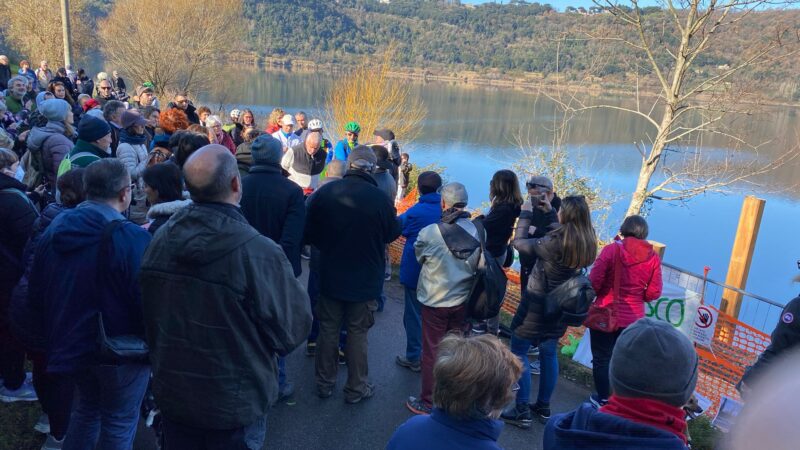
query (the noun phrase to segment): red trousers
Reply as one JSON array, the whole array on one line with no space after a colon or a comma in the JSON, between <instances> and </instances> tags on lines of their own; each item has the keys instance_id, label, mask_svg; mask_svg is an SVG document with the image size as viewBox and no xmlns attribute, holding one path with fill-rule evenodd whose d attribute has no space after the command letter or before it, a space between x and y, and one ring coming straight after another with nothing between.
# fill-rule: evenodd
<instances>
[{"instance_id":1,"label":"red trousers","mask_svg":"<svg viewBox=\"0 0 800 450\"><path fill-rule=\"evenodd\" d=\"M460 333L466 332L466 304L453 307L434 308L422 305L421 309L422 325L421 381L422 385L420 399L427 406L432 406L432 399L434 383L433 374L433 368L436 361L438 345L448 332L454 331Z\"/></svg>"}]
</instances>

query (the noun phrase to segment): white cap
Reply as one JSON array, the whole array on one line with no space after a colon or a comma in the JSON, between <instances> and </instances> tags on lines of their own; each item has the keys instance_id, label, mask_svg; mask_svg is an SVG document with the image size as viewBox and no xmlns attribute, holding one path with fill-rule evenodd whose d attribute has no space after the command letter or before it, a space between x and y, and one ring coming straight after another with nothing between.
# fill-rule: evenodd
<instances>
[{"instance_id":1,"label":"white cap","mask_svg":"<svg viewBox=\"0 0 800 450\"><path fill-rule=\"evenodd\" d=\"M287 114L282 117L281 121L281 125L293 125L293 127L296 123L295 120L293 116L289 114Z\"/></svg>"}]
</instances>

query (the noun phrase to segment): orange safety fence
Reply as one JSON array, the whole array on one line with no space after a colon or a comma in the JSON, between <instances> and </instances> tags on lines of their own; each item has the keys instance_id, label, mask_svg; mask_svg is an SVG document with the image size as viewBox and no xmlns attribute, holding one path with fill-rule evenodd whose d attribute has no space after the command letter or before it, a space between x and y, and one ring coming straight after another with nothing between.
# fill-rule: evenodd
<instances>
[{"instance_id":1,"label":"orange safety fence","mask_svg":"<svg viewBox=\"0 0 800 450\"><path fill-rule=\"evenodd\" d=\"M735 386L741 378L747 366L751 365L770 343L770 336L712 307L718 315L717 324L711 349L696 347L699 358L699 371L696 391L711 400L712 404L708 411L709 417L714 418L723 395L736 399L740 398ZM512 269L507 269L506 273L510 282L506 294L502 310L512 315L516 312L521 299L520 274ZM390 245L390 257L392 264L399 264L406 238L400 237ZM416 191L413 191L397 205L398 214L404 212L416 202ZM576 328L570 327L561 340L561 344L569 344L569 337L581 338L586 330L582 327Z\"/></svg>"}]
</instances>

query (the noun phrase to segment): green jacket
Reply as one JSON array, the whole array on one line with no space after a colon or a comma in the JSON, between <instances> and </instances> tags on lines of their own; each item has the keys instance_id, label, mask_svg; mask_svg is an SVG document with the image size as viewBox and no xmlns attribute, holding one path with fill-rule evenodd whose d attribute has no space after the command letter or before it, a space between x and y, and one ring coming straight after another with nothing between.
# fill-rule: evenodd
<instances>
[{"instance_id":1,"label":"green jacket","mask_svg":"<svg viewBox=\"0 0 800 450\"><path fill-rule=\"evenodd\" d=\"M195 203L175 213L156 233L143 258L140 274L145 327L153 373L152 389L164 416L179 423L205 429L231 429L249 425L265 415L278 394L276 355L286 355L306 340L311 324L310 302L305 289L294 276L292 267L280 247L250 226L237 207L213 203Z\"/></svg>"},{"instance_id":2,"label":"green jacket","mask_svg":"<svg viewBox=\"0 0 800 450\"><path fill-rule=\"evenodd\" d=\"M96 146L90 143L80 139L79 138L70 153L70 162L72 167L80 167L84 168L93 162L105 158L112 156Z\"/></svg>"},{"instance_id":3,"label":"green jacket","mask_svg":"<svg viewBox=\"0 0 800 450\"><path fill-rule=\"evenodd\" d=\"M24 109L24 100L18 100L10 96L6 96L5 101L8 111L15 115ZM31 112L36 110L36 103L31 101Z\"/></svg>"}]
</instances>

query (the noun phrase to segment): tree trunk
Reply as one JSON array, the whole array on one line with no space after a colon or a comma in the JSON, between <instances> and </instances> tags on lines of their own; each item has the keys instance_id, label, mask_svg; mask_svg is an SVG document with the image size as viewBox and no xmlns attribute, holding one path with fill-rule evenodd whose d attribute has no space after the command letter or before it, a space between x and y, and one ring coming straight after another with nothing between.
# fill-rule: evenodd
<instances>
[{"instance_id":1,"label":"tree trunk","mask_svg":"<svg viewBox=\"0 0 800 450\"><path fill-rule=\"evenodd\" d=\"M649 188L652 177L656 170L660 162L661 156L666 146L666 141L673 124L674 112L672 105L668 103L664 107L664 114L661 122L658 128L658 133L647 158L642 158L642 161L636 187L632 195L630 203L627 211L625 217L640 214L641 210L650 194Z\"/></svg>"}]
</instances>

